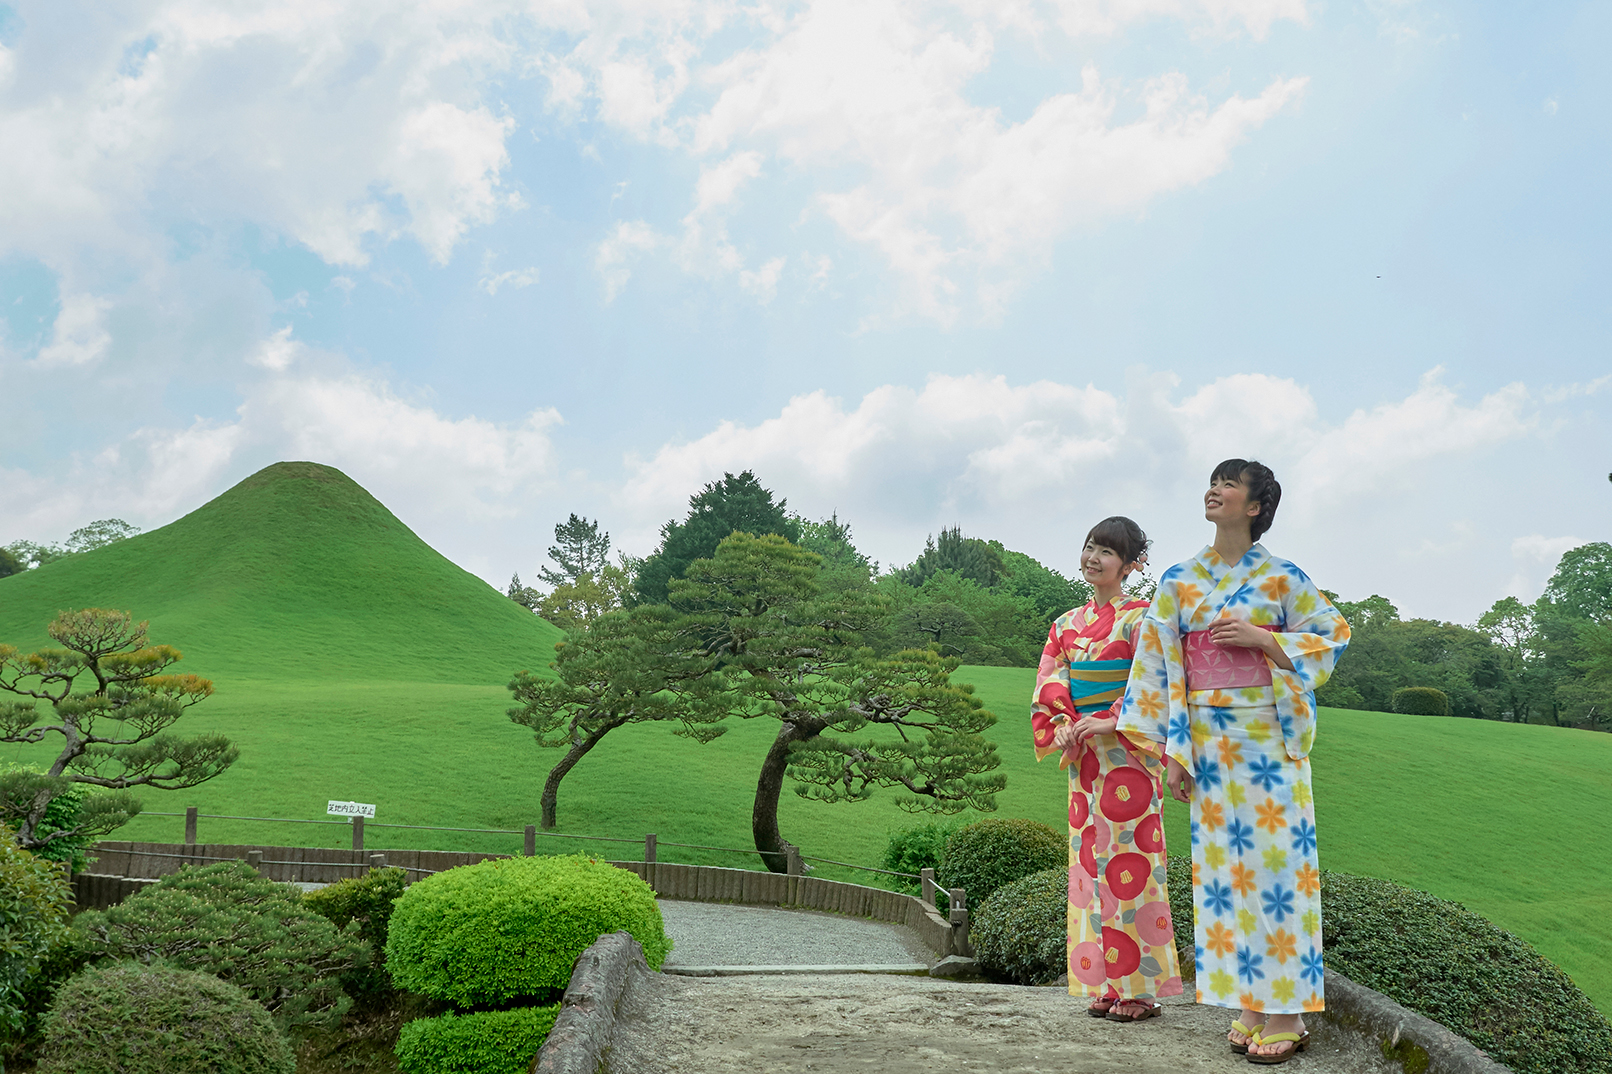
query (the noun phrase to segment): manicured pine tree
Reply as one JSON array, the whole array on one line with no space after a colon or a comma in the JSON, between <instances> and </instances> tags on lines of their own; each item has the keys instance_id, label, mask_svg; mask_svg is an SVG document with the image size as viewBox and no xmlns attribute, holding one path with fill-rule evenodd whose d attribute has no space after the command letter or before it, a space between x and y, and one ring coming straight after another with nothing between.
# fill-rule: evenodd
<instances>
[{"instance_id":1,"label":"manicured pine tree","mask_svg":"<svg viewBox=\"0 0 1612 1074\"><path fill-rule=\"evenodd\" d=\"M682 578L690 563L713 555L719 543L735 531L757 535L780 535L792 543L800 541L800 523L786 511L787 500L774 501L772 492L761 485L751 470L736 476L727 472L721 481L708 484L690 499L688 516L681 522L669 521L661 528L661 546L639 565L636 582L637 599L645 603L667 603L672 579Z\"/></svg>"}]
</instances>

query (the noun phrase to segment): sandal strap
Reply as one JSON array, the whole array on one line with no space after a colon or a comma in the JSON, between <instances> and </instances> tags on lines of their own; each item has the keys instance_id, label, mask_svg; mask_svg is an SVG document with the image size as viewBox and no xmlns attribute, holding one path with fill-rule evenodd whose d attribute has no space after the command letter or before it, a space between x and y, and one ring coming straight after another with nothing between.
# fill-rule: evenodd
<instances>
[{"instance_id":1,"label":"sandal strap","mask_svg":"<svg viewBox=\"0 0 1612 1074\"><path fill-rule=\"evenodd\" d=\"M1245 1036L1252 1038L1256 1036L1260 1030L1264 1028L1265 1023L1260 1023L1252 1027L1244 1026L1239 1020L1234 1020L1231 1026L1231 1030Z\"/></svg>"},{"instance_id":2,"label":"sandal strap","mask_svg":"<svg viewBox=\"0 0 1612 1074\"><path fill-rule=\"evenodd\" d=\"M1296 1044L1303 1039L1300 1034L1287 1032L1264 1035L1258 1035L1254 1038L1255 1043L1262 1046L1282 1042L1292 1042Z\"/></svg>"}]
</instances>

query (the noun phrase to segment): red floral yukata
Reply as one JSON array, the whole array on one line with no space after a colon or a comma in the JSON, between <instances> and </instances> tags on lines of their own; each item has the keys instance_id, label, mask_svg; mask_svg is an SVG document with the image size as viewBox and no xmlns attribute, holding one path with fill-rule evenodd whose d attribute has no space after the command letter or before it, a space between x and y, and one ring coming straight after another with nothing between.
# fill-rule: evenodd
<instances>
[{"instance_id":1,"label":"red floral yukata","mask_svg":"<svg viewBox=\"0 0 1612 1074\"><path fill-rule=\"evenodd\" d=\"M1133 655L1132 640L1150 605L1122 594L1100 608L1094 600L1059 617L1052 625L1039 665L1032 711L1032 726L1037 760L1056 753L1069 773L1069 841L1067 943L1070 994L1148 1000L1182 993L1166 884L1164 831L1161 820L1163 762L1115 733L1092 736L1074 756L1066 755L1053 743L1057 727L1084 714L1114 714L1124 693Z\"/></svg>"}]
</instances>

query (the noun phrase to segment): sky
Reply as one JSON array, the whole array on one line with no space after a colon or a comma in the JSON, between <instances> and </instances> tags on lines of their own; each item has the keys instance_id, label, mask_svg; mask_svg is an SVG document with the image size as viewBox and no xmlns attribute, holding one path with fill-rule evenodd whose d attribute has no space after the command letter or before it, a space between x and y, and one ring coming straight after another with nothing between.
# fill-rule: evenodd
<instances>
[{"instance_id":1,"label":"sky","mask_svg":"<svg viewBox=\"0 0 1612 1074\"><path fill-rule=\"evenodd\" d=\"M1293 0L960 0L956 3L440 0L417 2L0 1L0 540L54 541L95 518L160 527L278 459L339 466L448 557L501 588L514 570L534 577L558 520L596 517L623 551L645 555L702 484L746 468L808 518L836 514L885 566L913 560L928 534L955 524L1072 574L1086 529L1110 513L1133 516L1154 540L1154 567L1189 556L1212 538L1199 497L1221 458L1260 458L1285 489L1267 546L1349 600L1380 592L1409 614L1469 623L1501 596L1537 597L1563 550L1612 536L1612 67L1612 6Z\"/></svg>"}]
</instances>

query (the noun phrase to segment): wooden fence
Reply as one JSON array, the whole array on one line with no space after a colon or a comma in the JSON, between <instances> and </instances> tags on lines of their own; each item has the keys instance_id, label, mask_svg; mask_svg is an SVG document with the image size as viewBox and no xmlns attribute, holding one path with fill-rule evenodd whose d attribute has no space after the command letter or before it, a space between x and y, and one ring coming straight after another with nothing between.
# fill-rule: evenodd
<instances>
[{"instance_id":1,"label":"wooden fence","mask_svg":"<svg viewBox=\"0 0 1612 1074\"><path fill-rule=\"evenodd\" d=\"M953 888L950 909L945 915L935 909L932 870L925 870L922 896L807 876L649 861L616 861L609 864L636 873L661 897L693 901L726 902L828 911L892 922L912 928L937 955L971 955L965 892ZM169 844L105 841L97 845L89 870L75 877L75 895L80 909L103 908L118 903L141 887L188 864L204 865L222 861L246 861L266 877L281 882L325 884L360 875L372 867L404 867L411 882L431 873L509 855L404 849L349 850L228 844Z\"/></svg>"}]
</instances>

